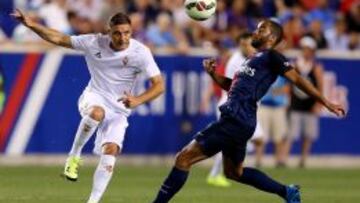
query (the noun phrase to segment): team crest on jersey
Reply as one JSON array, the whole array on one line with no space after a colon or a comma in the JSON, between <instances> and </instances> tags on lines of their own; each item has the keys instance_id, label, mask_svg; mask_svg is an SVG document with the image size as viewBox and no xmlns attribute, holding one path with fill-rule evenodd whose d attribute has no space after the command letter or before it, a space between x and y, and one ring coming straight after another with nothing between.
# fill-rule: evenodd
<instances>
[{"instance_id":1,"label":"team crest on jersey","mask_svg":"<svg viewBox=\"0 0 360 203\"><path fill-rule=\"evenodd\" d=\"M125 56L122 61L124 66L126 66L128 64L129 60L127 56Z\"/></svg>"},{"instance_id":2,"label":"team crest on jersey","mask_svg":"<svg viewBox=\"0 0 360 203\"><path fill-rule=\"evenodd\" d=\"M248 59L242 64L242 68L240 70L240 74L245 74L251 76L249 77L253 77L255 75L256 69L250 67L248 64L250 60Z\"/></svg>"},{"instance_id":3,"label":"team crest on jersey","mask_svg":"<svg viewBox=\"0 0 360 203\"><path fill-rule=\"evenodd\" d=\"M102 56L100 51L95 54L95 55L97 58L101 58Z\"/></svg>"},{"instance_id":4,"label":"team crest on jersey","mask_svg":"<svg viewBox=\"0 0 360 203\"><path fill-rule=\"evenodd\" d=\"M263 53L261 52L259 52L255 54L255 57L259 57L263 55Z\"/></svg>"},{"instance_id":5,"label":"team crest on jersey","mask_svg":"<svg viewBox=\"0 0 360 203\"><path fill-rule=\"evenodd\" d=\"M251 66L244 65L244 67L240 72L241 74L245 74L251 77L255 76L256 69L249 67Z\"/></svg>"}]
</instances>

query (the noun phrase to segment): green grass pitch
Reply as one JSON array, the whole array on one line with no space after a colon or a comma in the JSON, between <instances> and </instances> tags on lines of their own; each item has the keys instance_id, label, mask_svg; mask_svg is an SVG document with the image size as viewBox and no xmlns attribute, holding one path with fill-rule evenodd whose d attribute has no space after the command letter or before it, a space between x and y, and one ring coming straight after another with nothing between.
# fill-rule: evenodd
<instances>
[{"instance_id":1,"label":"green grass pitch","mask_svg":"<svg viewBox=\"0 0 360 203\"><path fill-rule=\"evenodd\" d=\"M0 169L0 203L17 203L21 202L30 203L85 203L91 188L92 174L95 167L85 167L81 168L79 181L75 183L66 181L59 176L63 167L6 167L2 166ZM291 169L265 169L265 172L275 178L285 183L297 183L301 185L302 189L302 198L305 203L360 203L360 170L310 169L305 170ZM162 167L126 167L118 165L112 181L103 199L102 203L150 203L168 172L170 168ZM205 180L208 170L204 168L195 167L183 190L173 199L172 203L279 203L283 202L279 197L262 192L247 186L242 185L235 183L229 188L216 188L206 185Z\"/></svg>"}]
</instances>

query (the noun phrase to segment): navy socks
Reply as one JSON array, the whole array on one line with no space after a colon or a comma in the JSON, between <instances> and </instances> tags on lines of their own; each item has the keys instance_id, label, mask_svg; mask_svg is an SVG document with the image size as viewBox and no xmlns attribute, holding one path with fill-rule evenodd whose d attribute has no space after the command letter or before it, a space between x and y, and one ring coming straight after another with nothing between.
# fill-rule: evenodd
<instances>
[{"instance_id":1,"label":"navy socks","mask_svg":"<svg viewBox=\"0 0 360 203\"><path fill-rule=\"evenodd\" d=\"M242 175L237 181L244 184L250 185L260 190L267 192L276 194L286 199L286 186L272 179L262 172L256 169L252 168L245 167ZM156 198L152 203L165 203L169 202L172 197L182 188L186 181L189 173L188 171L184 171L173 167L170 173L161 187Z\"/></svg>"},{"instance_id":2,"label":"navy socks","mask_svg":"<svg viewBox=\"0 0 360 203\"><path fill-rule=\"evenodd\" d=\"M153 202L154 203L167 203L182 187L185 183L187 179L189 172L178 169L174 166L170 173L161 187L159 192L156 198Z\"/></svg>"},{"instance_id":3,"label":"navy socks","mask_svg":"<svg viewBox=\"0 0 360 203\"><path fill-rule=\"evenodd\" d=\"M281 184L276 181L272 179L262 172L256 169L252 168L245 167L243 170L243 174L242 175L239 179L238 181L245 184L250 185L260 190L271 193L277 194L282 197L286 199L286 186Z\"/></svg>"}]
</instances>

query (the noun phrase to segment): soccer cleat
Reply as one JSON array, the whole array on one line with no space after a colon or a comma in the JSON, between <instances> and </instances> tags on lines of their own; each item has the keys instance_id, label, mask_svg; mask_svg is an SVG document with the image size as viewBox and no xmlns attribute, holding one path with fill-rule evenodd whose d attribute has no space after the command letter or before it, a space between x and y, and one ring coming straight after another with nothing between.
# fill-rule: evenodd
<instances>
[{"instance_id":1,"label":"soccer cleat","mask_svg":"<svg viewBox=\"0 0 360 203\"><path fill-rule=\"evenodd\" d=\"M286 187L286 203L301 203L300 191L300 187L297 185L290 185Z\"/></svg>"},{"instance_id":2,"label":"soccer cleat","mask_svg":"<svg viewBox=\"0 0 360 203\"><path fill-rule=\"evenodd\" d=\"M63 176L65 176L65 178L71 181L77 181L78 177L78 169L81 163L81 161L80 157L78 157L70 156L66 161L65 167L64 169Z\"/></svg>"},{"instance_id":3,"label":"soccer cleat","mask_svg":"<svg viewBox=\"0 0 360 203\"><path fill-rule=\"evenodd\" d=\"M210 175L207 179L207 183L210 185L220 187L230 187L231 185L231 184L227 178L222 175L218 175L214 177L210 177Z\"/></svg>"}]
</instances>

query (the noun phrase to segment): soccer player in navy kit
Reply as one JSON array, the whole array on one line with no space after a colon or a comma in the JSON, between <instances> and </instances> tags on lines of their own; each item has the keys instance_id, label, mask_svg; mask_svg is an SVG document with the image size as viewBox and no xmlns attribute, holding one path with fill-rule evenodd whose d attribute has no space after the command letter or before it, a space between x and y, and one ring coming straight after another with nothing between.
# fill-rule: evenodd
<instances>
[{"instance_id":1,"label":"soccer player in navy kit","mask_svg":"<svg viewBox=\"0 0 360 203\"><path fill-rule=\"evenodd\" d=\"M221 119L211 124L202 131L198 133L193 141L181 150L176 157L175 165L160 189L153 203L167 203L180 190L186 181L191 166L198 162L208 158L221 151L223 155L224 172L226 177L234 181L253 186L260 190L278 195L284 199L286 203L300 203L300 192L298 187L294 185L284 185L274 180L255 168L243 167L243 163L246 152L246 144L253 134L256 126L256 120L257 102L267 91L279 75L283 76L321 103L330 111L334 113L338 116L343 116L345 112L343 107L339 105L333 104L324 98L311 83L302 78L291 66L285 57L279 53L274 49L283 37L283 31L280 25L270 20L264 20L259 23L257 28L252 37L252 45L259 51L255 55L244 62L242 71L237 73L233 79L226 78L215 73L214 69L215 65L215 61L211 59L204 60L203 64L205 69L213 79L216 82L229 93L228 100L220 107L221 115Z\"/></svg>"}]
</instances>

